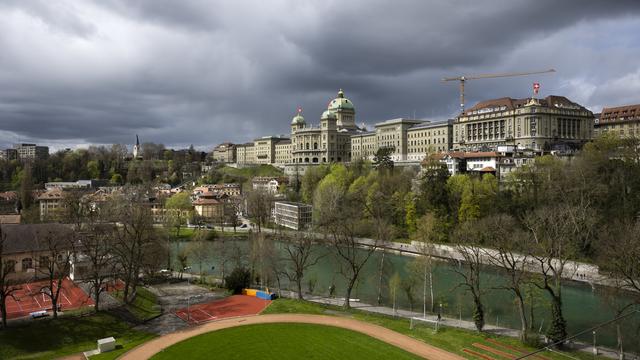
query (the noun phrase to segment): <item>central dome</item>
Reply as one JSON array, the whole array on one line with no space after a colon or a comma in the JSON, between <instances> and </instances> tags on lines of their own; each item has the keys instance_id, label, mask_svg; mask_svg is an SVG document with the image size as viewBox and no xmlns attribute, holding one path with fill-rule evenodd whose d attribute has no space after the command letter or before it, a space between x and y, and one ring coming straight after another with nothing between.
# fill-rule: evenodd
<instances>
[{"instance_id":1,"label":"central dome","mask_svg":"<svg viewBox=\"0 0 640 360\"><path fill-rule=\"evenodd\" d=\"M329 105L328 106L328 110L336 111L346 109L350 110L354 110L354 107L352 102L348 99L344 97L344 93L342 89L340 89L338 93L338 97L330 101Z\"/></svg>"}]
</instances>

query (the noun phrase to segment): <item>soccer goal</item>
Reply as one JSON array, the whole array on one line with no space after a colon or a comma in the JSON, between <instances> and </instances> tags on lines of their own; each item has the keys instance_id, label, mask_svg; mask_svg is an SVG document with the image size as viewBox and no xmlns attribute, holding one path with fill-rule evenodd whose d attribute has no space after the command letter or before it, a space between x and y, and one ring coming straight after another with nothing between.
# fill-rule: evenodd
<instances>
[{"instance_id":1,"label":"soccer goal","mask_svg":"<svg viewBox=\"0 0 640 360\"><path fill-rule=\"evenodd\" d=\"M434 332L436 332L439 330L439 326L440 320L436 319L431 319L420 317L411 317L410 320L410 329L412 330L417 326L421 324L430 327L433 325Z\"/></svg>"}]
</instances>

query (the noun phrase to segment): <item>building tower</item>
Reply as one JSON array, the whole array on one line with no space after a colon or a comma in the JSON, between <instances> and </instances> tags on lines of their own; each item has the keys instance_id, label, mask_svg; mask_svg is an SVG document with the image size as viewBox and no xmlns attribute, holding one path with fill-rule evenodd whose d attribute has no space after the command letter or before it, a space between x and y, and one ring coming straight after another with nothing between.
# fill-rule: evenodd
<instances>
[{"instance_id":1,"label":"building tower","mask_svg":"<svg viewBox=\"0 0 640 360\"><path fill-rule=\"evenodd\" d=\"M298 130L303 129L306 125L305 119L304 118L301 114L302 112L302 108L298 108L297 111L297 115L293 117L291 124L291 134L293 134Z\"/></svg>"},{"instance_id":2,"label":"building tower","mask_svg":"<svg viewBox=\"0 0 640 360\"><path fill-rule=\"evenodd\" d=\"M140 145L138 136L136 133L136 143L133 148L133 158L136 159L139 157L140 151Z\"/></svg>"},{"instance_id":3,"label":"building tower","mask_svg":"<svg viewBox=\"0 0 640 360\"><path fill-rule=\"evenodd\" d=\"M328 110L334 113L337 119L337 126L340 128L353 129L357 129L357 126L355 122L355 109L353 103L348 99L344 97L344 93L342 89L340 89L336 98L330 101L328 106Z\"/></svg>"}]
</instances>

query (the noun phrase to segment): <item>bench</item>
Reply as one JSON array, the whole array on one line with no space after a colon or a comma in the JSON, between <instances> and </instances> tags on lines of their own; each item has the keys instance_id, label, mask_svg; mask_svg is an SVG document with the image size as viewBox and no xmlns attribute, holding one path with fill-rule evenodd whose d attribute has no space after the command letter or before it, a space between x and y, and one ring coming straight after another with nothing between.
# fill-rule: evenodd
<instances>
[{"instance_id":1,"label":"bench","mask_svg":"<svg viewBox=\"0 0 640 360\"><path fill-rule=\"evenodd\" d=\"M35 319L43 317L47 317L48 315L47 311L43 310L39 311L31 312L30 315L32 319Z\"/></svg>"}]
</instances>

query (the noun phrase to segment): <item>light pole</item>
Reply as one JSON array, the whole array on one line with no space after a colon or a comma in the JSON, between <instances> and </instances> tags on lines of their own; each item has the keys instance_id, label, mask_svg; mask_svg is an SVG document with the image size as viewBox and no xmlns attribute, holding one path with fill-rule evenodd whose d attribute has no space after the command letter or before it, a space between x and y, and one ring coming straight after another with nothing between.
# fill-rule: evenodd
<instances>
[{"instance_id":1,"label":"light pole","mask_svg":"<svg viewBox=\"0 0 640 360\"><path fill-rule=\"evenodd\" d=\"M593 352L594 356L597 356L598 354L598 350L596 346L596 332L594 329L593 334Z\"/></svg>"},{"instance_id":2,"label":"light pole","mask_svg":"<svg viewBox=\"0 0 640 360\"><path fill-rule=\"evenodd\" d=\"M187 322L189 325L190 321L190 298L192 297L188 296L187 299Z\"/></svg>"}]
</instances>

